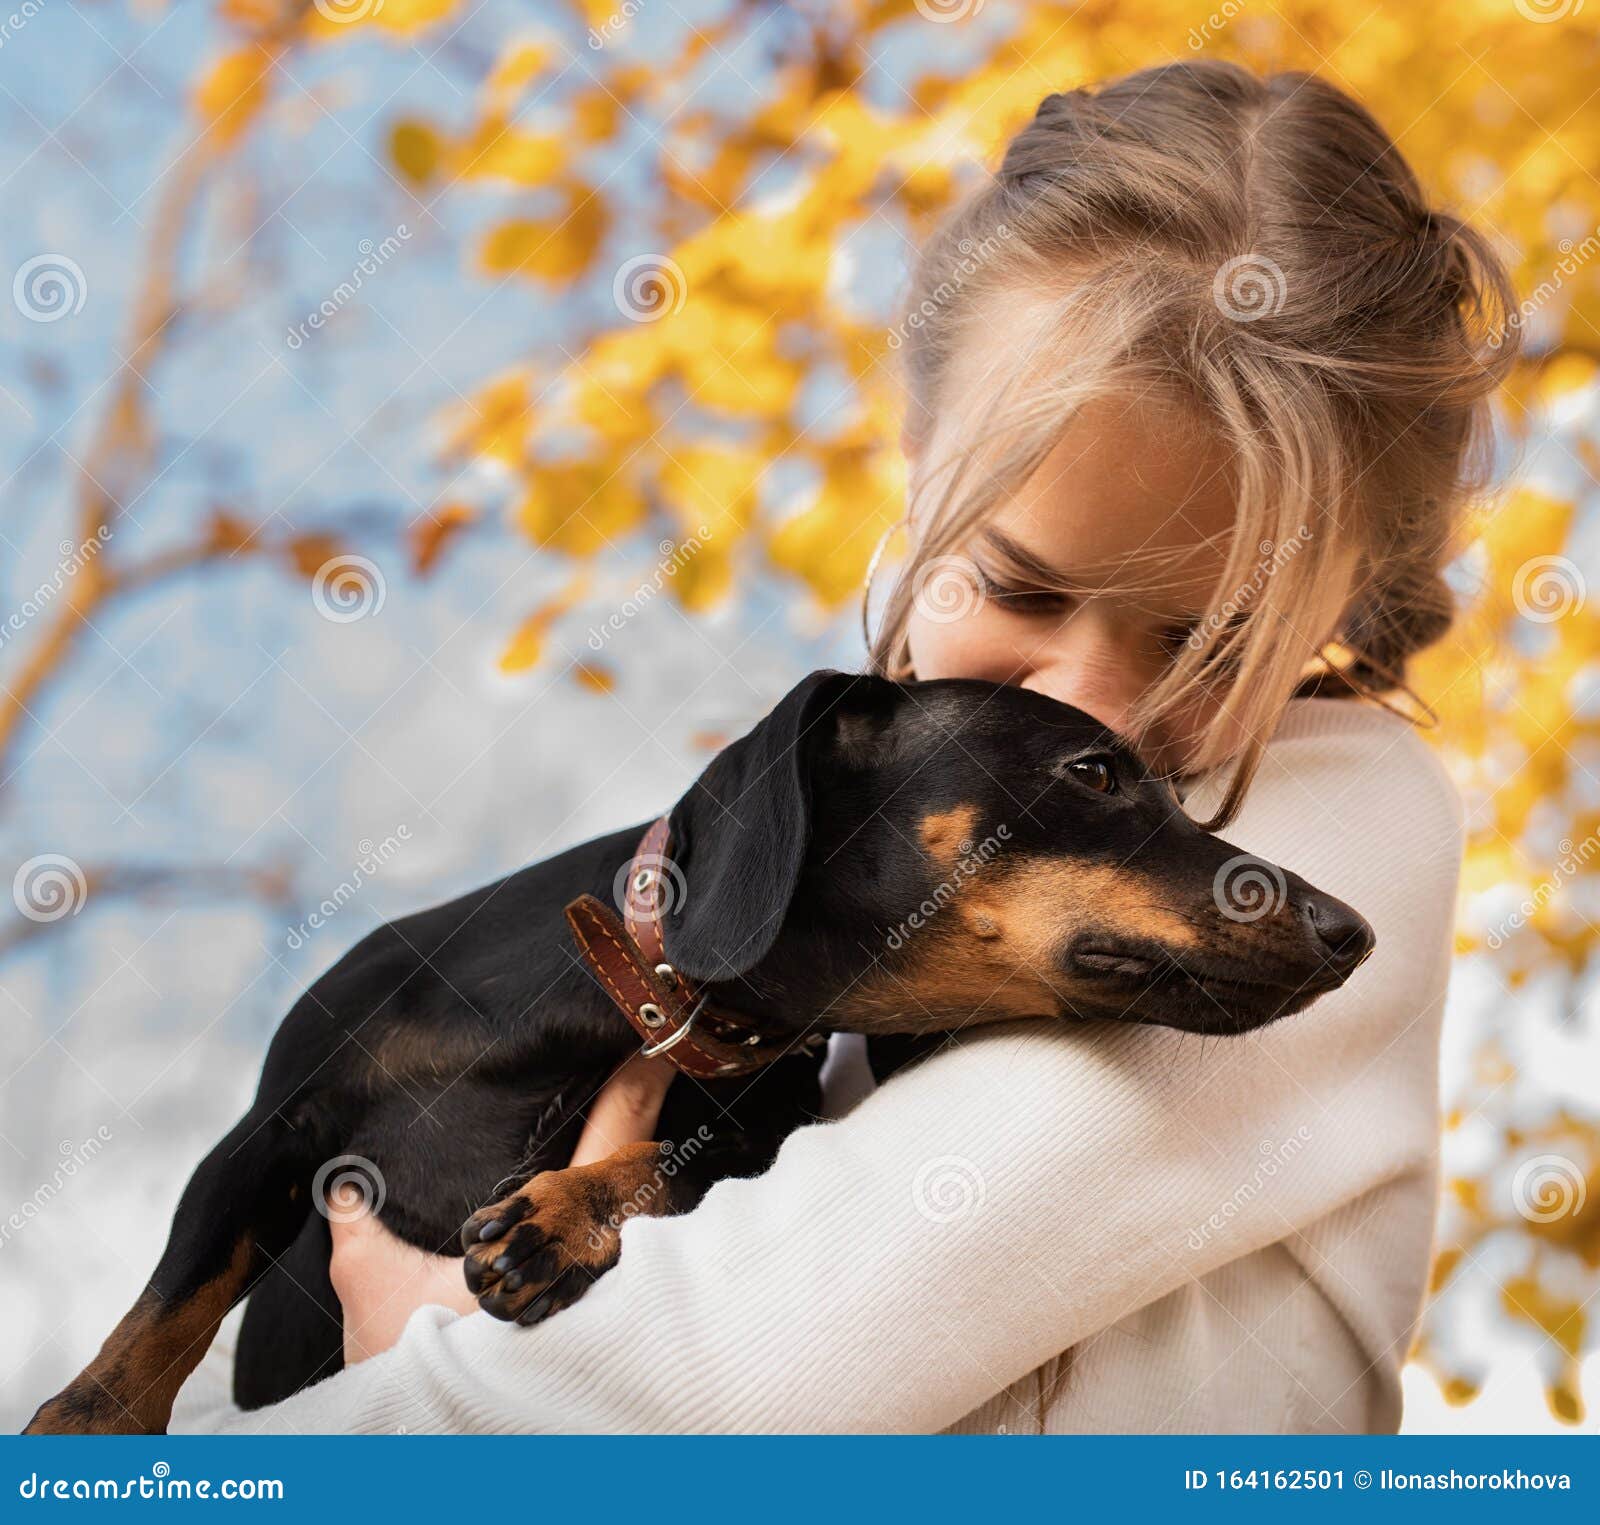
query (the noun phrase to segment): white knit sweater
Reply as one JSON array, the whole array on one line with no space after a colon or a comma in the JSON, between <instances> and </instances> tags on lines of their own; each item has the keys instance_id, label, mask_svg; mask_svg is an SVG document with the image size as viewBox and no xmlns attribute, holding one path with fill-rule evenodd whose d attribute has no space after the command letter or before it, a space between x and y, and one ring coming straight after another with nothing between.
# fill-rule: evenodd
<instances>
[{"instance_id":1,"label":"white knit sweater","mask_svg":"<svg viewBox=\"0 0 1600 1525\"><path fill-rule=\"evenodd\" d=\"M1460 803L1433 753L1395 716L1351 702L1294 702L1229 837L1355 905L1377 930L1377 953L1346 986L1297 1016L1246 1038L1203 1039L1160 1028L1014 1023L977 1029L866 1097L845 1118L797 1131L764 1178L720 1183L690 1216L628 1224L620 1264L575 1306L532 1330L431 1307L415 1312L396 1348L271 1409L245 1414L211 1401L199 1379L184 1392L174 1427L250 1432L539 1431L1393 1431L1400 1420L1399 1375L1424 1293L1436 1191L1437 1053L1462 839Z\"/></svg>"}]
</instances>

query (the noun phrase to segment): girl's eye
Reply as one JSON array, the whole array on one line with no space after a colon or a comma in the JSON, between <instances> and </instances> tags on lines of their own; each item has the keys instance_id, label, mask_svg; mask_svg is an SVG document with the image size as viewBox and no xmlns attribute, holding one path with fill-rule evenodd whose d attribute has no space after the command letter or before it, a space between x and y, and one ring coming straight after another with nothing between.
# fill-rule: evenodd
<instances>
[{"instance_id":1,"label":"girl's eye","mask_svg":"<svg viewBox=\"0 0 1600 1525\"><path fill-rule=\"evenodd\" d=\"M995 601L1008 611L1021 614L1044 614L1063 615L1071 611L1072 605L1071 595L1055 590L1020 587L1008 584L980 567L978 571L980 587L985 596Z\"/></svg>"},{"instance_id":2,"label":"girl's eye","mask_svg":"<svg viewBox=\"0 0 1600 1525\"><path fill-rule=\"evenodd\" d=\"M1194 621L1170 625L1162 632L1159 639L1164 650L1175 659L1189 643L1199 634L1200 622Z\"/></svg>"},{"instance_id":3,"label":"girl's eye","mask_svg":"<svg viewBox=\"0 0 1600 1525\"><path fill-rule=\"evenodd\" d=\"M1116 792L1115 772L1108 760L1099 758L1087 758L1071 761L1064 770L1068 776L1101 794L1111 794Z\"/></svg>"}]
</instances>

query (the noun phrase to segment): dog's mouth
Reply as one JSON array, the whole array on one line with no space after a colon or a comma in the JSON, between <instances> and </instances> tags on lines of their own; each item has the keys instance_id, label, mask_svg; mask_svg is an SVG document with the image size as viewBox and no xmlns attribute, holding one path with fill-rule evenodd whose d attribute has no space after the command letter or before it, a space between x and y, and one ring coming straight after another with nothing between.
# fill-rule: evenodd
<instances>
[{"instance_id":1,"label":"dog's mouth","mask_svg":"<svg viewBox=\"0 0 1600 1525\"><path fill-rule=\"evenodd\" d=\"M1119 1019L1207 1032L1243 1032L1299 1011L1317 997L1344 984L1346 976L1321 961L1209 959L1147 947L1118 946L1099 940L1072 947L1065 960L1065 969L1089 1003L1114 1010Z\"/></svg>"}]
</instances>

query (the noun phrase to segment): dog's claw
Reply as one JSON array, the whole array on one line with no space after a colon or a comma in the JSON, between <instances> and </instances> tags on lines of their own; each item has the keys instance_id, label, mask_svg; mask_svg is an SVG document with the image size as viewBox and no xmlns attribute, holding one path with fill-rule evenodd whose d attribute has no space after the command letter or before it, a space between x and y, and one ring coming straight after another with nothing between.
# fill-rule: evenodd
<instances>
[{"instance_id":1,"label":"dog's claw","mask_svg":"<svg viewBox=\"0 0 1600 1525\"><path fill-rule=\"evenodd\" d=\"M573 1303L618 1257L619 1224L597 1219L592 1193L566 1172L549 1172L537 1177L510 1198L480 1210L463 1226L464 1280L482 1308L496 1318L528 1325Z\"/></svg>"}]
</instances>

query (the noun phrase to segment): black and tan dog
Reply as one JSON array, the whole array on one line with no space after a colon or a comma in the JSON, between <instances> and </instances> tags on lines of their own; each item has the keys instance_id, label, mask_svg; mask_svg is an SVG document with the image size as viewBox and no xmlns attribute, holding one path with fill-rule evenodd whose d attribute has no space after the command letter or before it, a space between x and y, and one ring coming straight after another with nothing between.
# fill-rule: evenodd
<instances>
[{"instance_id":1,"label":"black and tan dog","mask_svg":"<svg viewBox=\"0 0 1600 1525\"><path fill-rule=\"evenodd\" d=\"M692 982L755 1042L786 1052L753 1075L675 1083L662 1113L662 1145L633 1146L596 1165L566 1169L589 1099L640 1041L574 948L562 909L583 894L610 901L635 860L640 828L611 834L370 934L301 996L274 1037L254 1105L193 1174L150 1284L84 1373L35 1414L34 1431L158 1431L226 1311L248 1292L234 1390L246 1408L280 1399L341 1366L341 1322L329 1276L330 1224L312 1205L337 1162L355 1156L382 1182L372 1206L394 1234L431 1252L465 1253L468 1282L491 1314L530 1323L573 1301L618 1258L619 1225L629 1212L682 1213L718 1179L763 1171L786 1134L817 1112L820 1058L804 1040L820 1033L931 1034L1012 1018L1149 1022L1212 1035L1252 1031L1341 984L1372 948L1372 932L1354 911L1283 870L1247 859L1184 816L1173 793L1091 718L1031 692L967 680L908 684L823 672L801 682L753 732L718 755L667 817L673 894L660 923L668 978ZM1235 909L1221 877L1243 863L1269 898Z\"/></svg>"}]
</instances>

